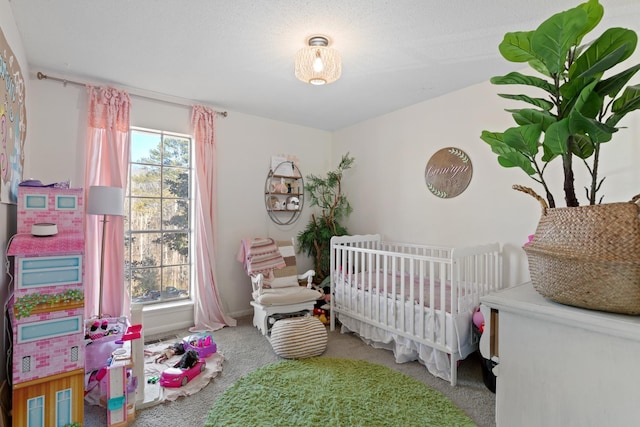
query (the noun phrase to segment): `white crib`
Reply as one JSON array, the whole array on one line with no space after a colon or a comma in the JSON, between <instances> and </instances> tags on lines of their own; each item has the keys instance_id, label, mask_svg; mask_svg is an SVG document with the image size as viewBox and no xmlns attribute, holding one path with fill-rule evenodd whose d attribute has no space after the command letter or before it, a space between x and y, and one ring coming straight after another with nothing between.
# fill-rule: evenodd
<instances>
[{"instance_id":1,"label":"white crib","mask_svg":"<svg viewBox=\"0 0 640 427\"><path fill-rule=\"evenodd\" d=\"M496 243L466 248L456 248L403 243L383 242L380 235L353 235L349 236L336 236L331 239L331 330L335 330L336 317L342 325L342 332L354 332L371 345L392 350L398 363L419 359L431 373L456 385L458 362L476 350L478 343L472 329L472 315L480 303L480 297L502 287L500 245Z\"/></svg>"}]
</instances>

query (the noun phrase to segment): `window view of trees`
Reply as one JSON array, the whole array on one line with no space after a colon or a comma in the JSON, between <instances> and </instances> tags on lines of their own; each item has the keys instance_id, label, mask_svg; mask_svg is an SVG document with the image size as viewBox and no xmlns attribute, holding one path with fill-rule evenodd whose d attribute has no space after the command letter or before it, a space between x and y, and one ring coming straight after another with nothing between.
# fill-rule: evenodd
<instances>
[{"instance_id":1,"label":"window view of trees","mask_svg":"<svg viewBox=\"0 0 640 427\"><path fill-rule=\"evenodd\" d=\"M125 202L125 276L133 302L149 303L189 297L190 292L191 265L190 258L191 203L190 199L191 169L191 140L189 136L135 128L131 128L131 151L129 180Z\"/></svg>"}]
</instances>

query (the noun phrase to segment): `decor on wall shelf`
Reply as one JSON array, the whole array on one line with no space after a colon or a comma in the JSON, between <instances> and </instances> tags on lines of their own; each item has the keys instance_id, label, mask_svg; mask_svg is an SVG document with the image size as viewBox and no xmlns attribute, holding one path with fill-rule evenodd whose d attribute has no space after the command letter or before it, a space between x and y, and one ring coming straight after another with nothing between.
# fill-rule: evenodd
<instances>
[{"instance_id":1,"label":"decor on wall shelf","mask_svg":"<svg viewBox=\"0 0 640 427\"><path fill-rule=\"evenodd\" d=\"M304 196L304 181L296 162L298 160L291 156L273 156L272 161L272 165L265 181L265 204L266 210L271 220L278 225L288 225L294 223L299 217L302 211ZM274 167L273 159L284 159Z\"/></svg>"},{"instance_id":2,"label":"decor on wall shelf","mask_svg":"<svg viewBox=\"0 0 640 427\"><path fill-rule=\"evenodd\" d=\"M105 243L105 236L107 224L107 216L124 216L124 192L123 188L104 186L90 186L88 195L87 214L102 215L102 220L101 255L100 271L99 294L98 317L102 318L103 312L102 312L104 273Z\"/></svg>"},{"instance_id":3,"label":"decor on wall shelf","mask_svg":"<svg viewBox=\"0 0 640 427\"><path fill-rule=\"evenodd\" d=\"M526 102L528 106L522 109L507 109L517 125L502 132L481 131L481 139L490 145L502 167L519 167L543 188L544 198L528 187L518 186L513 187L533 196L542 203L542 215L534 235L524 247L534 288L543 296L556 302L590 309L640 315L640 225L638 195L626 203L602 203L602 197L595 197L605 180L599 177L601 150L604 143L610 144L619 122L629 113L640 108L640 85L625 86L640 68L640 63L605 79L605 73L633 56L637 43L637 33L627 28L609 28L593 41L581 44L584 37L598 25L604 15L604 7L596 0L590 0L575 7L553 15L532 31L508 32L498 49L507 61L518 63L527 62L541 76L531 76L516 72L491 78L491 83L499 85L523 85L534 91L541 91L543 96L512 94L498 94L503 98ZM548 164L554 161L561 163L564 176L555 183L563 189L566 208L556 207L552 178L545 176ZM587 206L581 206L575 191L574 167L584 166L588 181L585 186Z\"/></svg>"},{"instance_id":4,"label":"decor on wall shelf","mask_svg":"<svg viewBox=\"0 0 640 427\"><path fill-rule=\"evenodd\" d=\"M329 37L322 35L314 35L307 40L308 46L299 50L295 56L295 76L302 81L314 85L322 85L334 82L340 78L341 74L341 56L339 52L329 47Z\"/></svg>"},{"instance_id":5,"label":"decor on wall shelf","mask_svg":"<svg viewBox=\"0 0 640 427\"><path fill-rule=\"evenodd\" d=\"M425 168L425 180L429 191L438 197L443 198L452 198L457 196L465 190L470 182L473 174L473 169L471 161L465 152L455 147L448 147L440 150L431 156Z\"/></svg>"}]
</instances>

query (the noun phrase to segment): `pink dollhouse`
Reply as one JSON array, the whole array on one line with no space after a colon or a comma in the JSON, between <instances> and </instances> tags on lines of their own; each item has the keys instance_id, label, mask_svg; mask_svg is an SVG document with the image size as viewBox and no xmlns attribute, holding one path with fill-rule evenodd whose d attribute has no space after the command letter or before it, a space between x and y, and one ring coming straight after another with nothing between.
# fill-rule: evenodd
<instances>
[{"instance_id":1,"label":"pink dollhouse","mask_svg":"<svg viewBox=\"0 0 640 427\"><path fill-rule=\"evenodd\" d=\"M85 343L84 338L84 290L83 285L84 267L83 263L84 243L83 231L84 215L83 189L20 186L18 194L17 234L10 241L8 255L14 257L14 285L9 307L12 330L12 414L14 426L42 427L47 426L62 427L83 421ZM56 234L35 236L31 234L34 223L38 226L55 224Z\"/></svg>"}]
</instances>

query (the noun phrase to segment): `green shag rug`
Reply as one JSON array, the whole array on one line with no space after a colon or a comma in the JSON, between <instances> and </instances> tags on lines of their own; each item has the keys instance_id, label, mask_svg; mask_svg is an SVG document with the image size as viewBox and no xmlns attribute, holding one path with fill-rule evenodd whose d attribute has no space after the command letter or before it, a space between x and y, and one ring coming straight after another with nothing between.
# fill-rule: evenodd
<instances>
[{"instance_id":1,"label":"green shag rug","mask_svg":"<svg viewBox=\"0 0 640 427\"><path fill-rule=\"evenodd\" d=\"M475 426L474 422L442 394L413 378L383 366L364 361L323 357L281 361L263 367L241 378L221 395L210 410L205 426L209 427L236 426L277 426L281 427L298 426L395 426Z\"/></svg>"}]
</instances>

